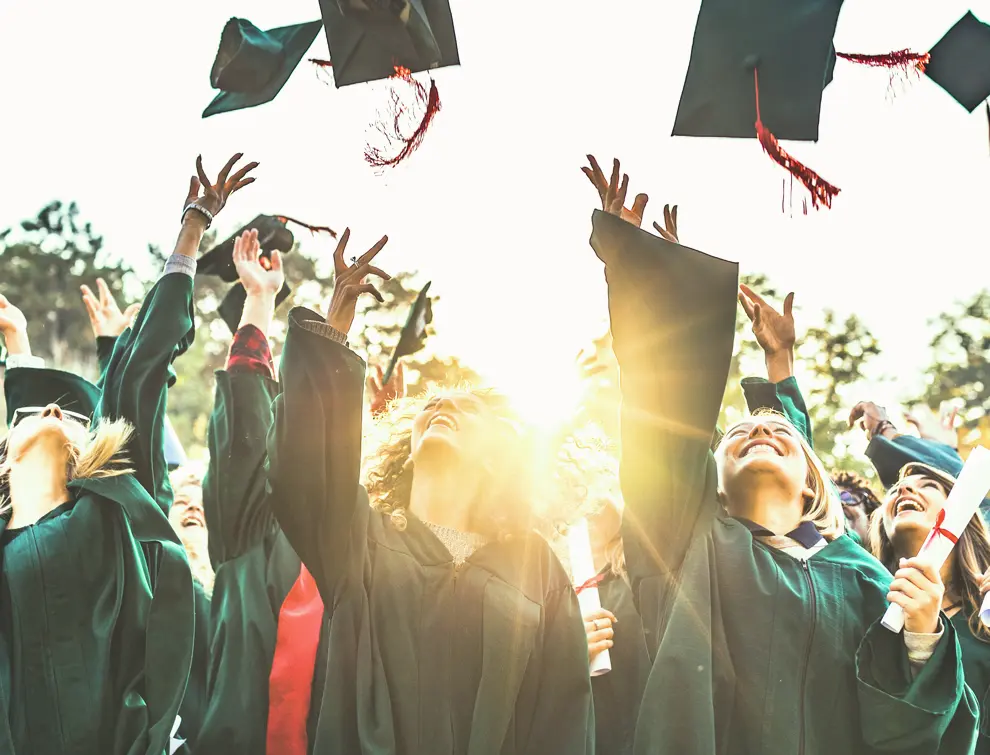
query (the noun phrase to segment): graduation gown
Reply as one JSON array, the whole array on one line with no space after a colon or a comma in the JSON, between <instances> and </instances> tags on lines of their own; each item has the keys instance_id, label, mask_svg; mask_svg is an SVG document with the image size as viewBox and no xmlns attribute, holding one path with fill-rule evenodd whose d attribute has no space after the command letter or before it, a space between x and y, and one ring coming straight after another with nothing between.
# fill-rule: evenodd
<instances>
[{"instance_id":1,"label":"graduation gown","mask_svg":"<svg viewBox=\"0 0 990 755\"><path fill-rule=\"evenodd\" d=\"M534 533L487 544L458 566L434 532L410 514L406 531L397 530L389 518L373 510L359 480L365 363L350 350L307 328L326 328L320 316L304 308L292 309L281 365L281 393L275 402L275 423L269 441L268 496L283 531L315 578L330 613L328 665L314 751L319 754L474 755L577 755L594 752L593 707L587 661L587 644L576 596L567 575L546 542Z\"/></svg>"},{"instance_id":2,"label":"graduation gown","mask_svg":"<svg viewBox=\"0 0 990 755\"><path fill-rule=\"evenodd\" d=\"M273 420L271 404L278 391L278 382L257 374L223 371L216 372L216 398L208 430L210 461L204 481L204 507L210 535L210 556L215 570L207 709L199 741L199 751L213 755L265 755L269 699L268 692L280 610L300 571L301 561L277 525L265 495L265 473L266 439ZM317 655L307 729L312 752L325 675L328 622L323 621Z\"/></svg>"},{"instance_id":3,"label":"graduation gown","mask_svg":"<svg viewBox=\"0 0 990 755\"><path fill-rule=\"evenodd\" d=\"M724 514L718 502L716 465L709 446L727 376L733 338L737 277L737 266L661 240L613 216L596 211L591 244L606 266L613 346L620 368L623 398L620 478L626 506L622 527L626 559L653 664L642 703L635 739L635 753L721 753L969 753L975 740L977 708L973 694L964 684L959 641L950 622L931 659L912 680L902 637L880 627L890 576L877 561L842 535L804 563L755 539L746 526Z\"/></svg>"},{"instance_id":4,"label":"graduation gown","mask_svg":"<svg viewBox=\"0 0 990 755\"><path fill-rule=\"evenodd\" d=\"M135 473L106 479L76 479L68 484L71 499L31 526L4 533L0 567L0 753L91 753L160 755L165 751L186 685L192 656L193 608L192 579L182 546L157 502L161 477L154 467L163 458L153 433L164 411L165 379L171 360L192 342L191 278L174 273L163 277L147 298L133 328L123 335L102 381L103 395L95 416L130 420L136 430L127 452ZM5 381L32 380L32 369L10 370Z\"/></svg>"},{"instance_id":5,"label":"graduation gown","mask_svg":"<svg viewBox=\"0 0 990 755\"><path fill-rule=\"evenodd\" d=\"M752 414L761 409L770 409L784 415L798 430L810 447L814 449L812 426L809 413L795 377L791 376L778 383L772 383L766 379L753 377L744 378L741 383L748 409Z\"/></svg>"},{"instance_id":6,"label":"graduation gown","mask_svg":"<svg viewBox=\"0 0 990 755\"><path fill-rule=\"evenodd\" d=\"M184 755L195 752L198 738L207 706L207 678L209 659L209 648L210 600L201 584L194 578L194 619L193 656L187 686L179 712L181 723L176 736L184 740L184 744L176 751L176 755ZM117 337L99 336L96 340L98 363L102 380L111 364ZM171 371L167 375L169 387L175 383L175 375ZM164 445L164 425L162 429Z\"/></svg>"},{"instance_id":7,"label":"graduation gown","mask_svg":"<svg viewBox=\"0 0 990 755\"><path fill-rule=\"evenodd\" d=\"M630 584L624 577L615 575L608 566L605 576L599 587L599 595L602 606L613 613L618 620L614 626L613 647L609 649L612 671L591 679L595 709L596 755L631 755L636 724L643 693L651 666L650 658L646 645L642 621L636 609Z\"/></svg>"}]
</instances>

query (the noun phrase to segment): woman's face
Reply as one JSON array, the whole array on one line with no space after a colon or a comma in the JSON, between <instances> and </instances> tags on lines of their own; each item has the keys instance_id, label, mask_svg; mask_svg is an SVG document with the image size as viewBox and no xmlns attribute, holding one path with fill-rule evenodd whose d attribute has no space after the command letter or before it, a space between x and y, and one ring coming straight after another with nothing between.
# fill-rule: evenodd
<instances>
[{"instance_id":1,"label":"woman's face","mask_svg":"<svg viewBox=\"0 0 990 755\"><path fill-rule=\"evenodd\" d=\"M68 457L68 446L82 447L86 441L88 429L85 425L66 416L57 405L51 404L42 411L24 418L11 428L7 438L7 456L12 465L32 448L40 446L48 448L61 456Z\"/></svg>"},{"instance_id":2,"label":"woman's face","mask_svg":"<svg viewBox=\"0 0 990 755\"><path fill-rule=\"evenodd\" d=\"M206 556L207 538L208 536L202 498L202 489L201 484L194 482L184 482L174 488L172 505L169 511L169 521L187 549L194 551L196 555Z\"/></svg>"},{"instance_id":3,"label":"woman's face","mask_svg":"<svg viewBox=\"0 0 990 755\"><path fill-rule=\"evenodd\" d=\"M455 392L431 399L414 420L411 442L413 459L417 460L428 457L463 461L486 460L497 448L497 437L508 429L508 424L501 421L491 408L479 397L465 392Z\"/></svg>"},{"instance_id":4,"label":"woman's face","mask_svg":"<svg viewBox=\"0 0 990 755\"><path fill-rule=\"evenodd\" d=\"M753 417L731 427L723 438L720 448L720 471L722 486L730 501L735 493L756 485L771 484L797 496L804 494L807 489L808 463L796 430L786 421L772 417Z\"/></svg>"},{"instance_id":5,"label":"woman's face","mask_svg":"<svg viewBox=\"0 0 990 755\"><path fill-rule=\"evenodd\" d=\"M948 493L946 485L935 478L921 474L907 475L891 488L882 506L883 525L888 539L893 541L896 537L909 534L918 535L926 535L933 526L939 513L944 507Z\"/></svg>"}]
</instances>

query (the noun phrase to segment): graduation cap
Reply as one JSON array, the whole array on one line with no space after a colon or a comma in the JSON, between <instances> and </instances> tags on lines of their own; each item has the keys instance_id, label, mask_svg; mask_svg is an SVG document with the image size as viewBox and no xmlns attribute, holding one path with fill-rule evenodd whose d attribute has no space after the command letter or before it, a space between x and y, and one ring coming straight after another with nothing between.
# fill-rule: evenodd
<instances>
[{"instance_id":1,"label":"graduation cap","mask_svg":"<svg viewBox=\"0 0 990 755\"><path fill-rule=\"evenodd\" d=\"M394 75L397 67L407 69L412 73L460 64L449 0L320 0L322 22L326 32L336 87L387 79Z\"/></svg>"},{"instance_id":2,"label":"graduation cap","mask_svg":"<svg viewBox=\"0 0 990 755\"><path fill-rule=\"evenodd\" d=\"M402 329L398 343L393 353L387 369L384 374L382 384L387 385L400 358L416 353L424 347L427 336L426 329L433 319L432 301L427 294L432 282L428 282L419 293L409 312L406 322Z\"/></svg>"},{"instance_id":3,"label":"graduation cap","mask_svg":"<svg viewBox=\"0 0 990 755\"><path fill-rule=\"evenodd\" d=\"M930 79L940 86L970 113L990 97L990 26L982 22L971 12L967 12L930 51L930 61L925 71Z\"/></svg>"},{"instance_id":4,"label":"graduation cap","mask_svg":"<svg viewBox=\"0 0 990 755\"><path fill-rule=\"evenodd\" d=\"M822 93L836 61L832 41L842 0L755 0L743 4L735 0L703 0L699 13L689 65L673 129L673 136L757 138L770 157L800 180L811 192L813 206L830 206L832 197L840 191L784 151L776 140L818 141Z\"/></svg>"},{"instance_id":5,"label":"graduation cap","mask_svg":"<svg viewBox=\"0 0 990 755\"><path fill-rule=\"evenodd\" d=\"M169 471L179 468L187 463L187 458L181 443L176 433L167 416L164 421L164 455Z\"/></svg>"},{"instance_id":6,"label":"graduation cap","mask_svg":"<svg viewBox=\"0 0 990 755\"><path fill-rule=\"evenodd\" d=\"M246 292L242 284L238 282L227 293L218 308L218 312L232 334L236 334L243 314L243 310L246 302ZM276 310L288 297L293 290L284 282L282 287L276 296L275 303Z\"/></svg>"},{"instance_id":7,"label":"graduation cap","mask_svg":"<svg viewBox=\"0 0 990 755\"><path fill-rule=\"evenodd\" d=\"M214 275L227 282L233 283L239 279L233 261L233 250L235 241L241 234L253 229L258 231L258 240L262 250L262 256L270 259L271 253L275 250L285 253L291 250L294 242L293 234L287 229L283 220L275 216L259 215L252 222L241 228L224 241L206 253L197 261L197 275Z\"/></svg>"},{"instance_id":8,"label":"graduation cap","mask_svg":"<svg viewBox=\"0 0 990 755\"><path fill-rule=\"evenodd\" d=\"M8 426L19 408L46 406L50 403L56 403L64 410L70 411L92 418L100 399L101 393L97 386L74 373L44 368L25 368L10 370L5 374L4 391L7 410L7 420Z\"/></svg>"},{"instance_id":9,"label":"graduation cap","mask_svg":"<svg viewBox=\"0 0 990 755\"><path fill-rule=\"evenodd\" d=\"M224 26L218 51L210 75L211 86L221 91L203 112L203 118L220 113L252 107L271 101L281 90L317 36L322 23L316 21L262 31L246 19L232 18Z\"/></svg>"}]
</instances>

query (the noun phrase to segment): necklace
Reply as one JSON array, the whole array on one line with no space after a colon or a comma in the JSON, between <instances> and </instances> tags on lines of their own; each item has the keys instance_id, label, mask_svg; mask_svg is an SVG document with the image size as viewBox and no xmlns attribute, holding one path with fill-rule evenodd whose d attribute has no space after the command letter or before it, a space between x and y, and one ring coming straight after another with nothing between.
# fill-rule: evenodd
<instances>
[{"instance_id":1,"label":"necklace","mask_svg":"<svg viewBox=\"0 0 990 755\"><path fill-rule=\"evenodd\" d=\"M450 552L455 564L459 565L463 563L477 550L488 542L487 538L476 533L464 532L451 528L424 521L424 523Z\"/></svg>"}]
</instances>

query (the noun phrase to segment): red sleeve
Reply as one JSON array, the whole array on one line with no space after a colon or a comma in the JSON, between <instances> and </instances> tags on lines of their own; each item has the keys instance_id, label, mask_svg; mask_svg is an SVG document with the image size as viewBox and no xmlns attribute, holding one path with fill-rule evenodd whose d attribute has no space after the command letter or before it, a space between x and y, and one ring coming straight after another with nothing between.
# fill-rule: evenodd
<instances>
[{"instance_id":1,"label":"red sleeve","mask_svg":"<svg viewBox=\"0 0 990 755\"><path fill-rule=\"evenodd\" d=\"M260 329L253 325L245 325L237 330L230 347L225 369L232 373L251 373L263 375L274 380L274 364L269 343L266 336Z\"/></svg>"}]
</instances>

